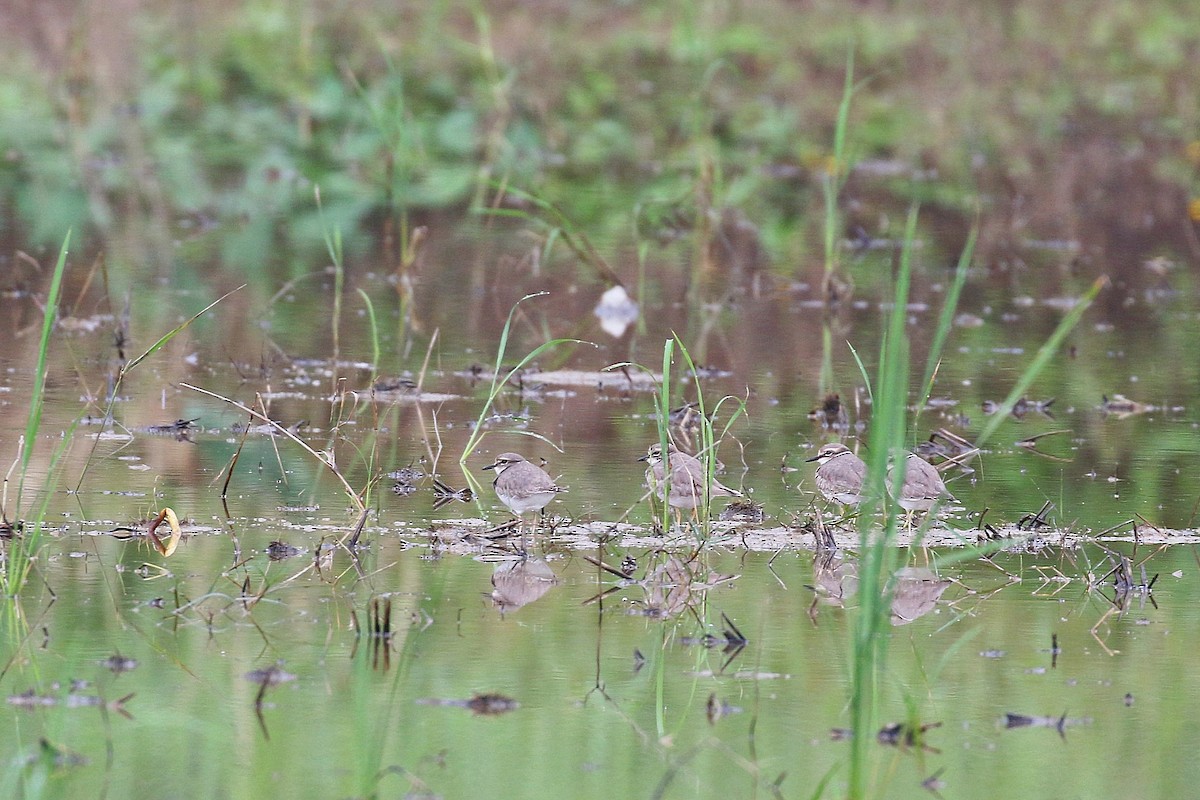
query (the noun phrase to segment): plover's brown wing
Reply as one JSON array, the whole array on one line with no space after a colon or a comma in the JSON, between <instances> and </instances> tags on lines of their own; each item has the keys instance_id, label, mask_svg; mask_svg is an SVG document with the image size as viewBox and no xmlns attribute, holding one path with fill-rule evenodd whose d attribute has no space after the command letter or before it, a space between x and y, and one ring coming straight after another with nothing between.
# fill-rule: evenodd
<instances>
[{"instance_id":1,"label":"plover's brown wing","mask_svg":"<svg viewBox=\"0 0 1200 800\"><path fill-rule=\"evenodd\" d=\"M557 485L549 475L539 467L528 462L520 462L506 469L498 480L507 494L515 498L524 499L536 496L558 493L566 490Z\"/></svg>"},{"instance_id":2,"label":"plover's brown wing","mask_svg":"<svg viewBox=\"0 0 1200 800\"><path fill-rule=\"evenodd\" d=\"M859 491L861 490L866 478L867 466L865 462L860 458L852 453L849 453L839 458L848 462L847 469L853 476Z\"/></svg>"},{"instance_id":3,"label":"plover's brown wing","mask_svg":"<svg viewBox=\"0 0 1200 800\"><path fill-rule=\"evenodd\" d=\"M698 503L703 494L703 489L706 476L703 462L687 454L675 453L672 458L679 457L675 463L673 475L677 473L686 472L686 480L691 492ZM710 497L724 496L741 497L742 493L724 485L714 478L710 487Z\"/></svg>"},{"instance_id":4,"label":"plover's brown wing","mask_svg":"<svg viewBox=\"0 0 1200 800\"><path fill-rule=\"evenodd\" d=\"M819 491L828 500L855 506L863 500L862 492L867 467L859 458L848 451L843 451L839 454L830 458L818 468L814 475L815 482Z\"/></svg>"},{"instance_id":5,"label":"plover's brown wing","mask_svg":"<svg viewBox=\"0 0 1200 800\"><path fill-rule=\"evenodd\" d=\"M927 499L932 500L950 496L936 468L917 456L909 456L906 467L904 490L904 495L916 499Z\"/></svg>"},{"instance_id":6,"label":"plover's brown wing","mask_svg":"<svg viewBox=\"0 0 1200 800\"><path fill-rule=\"evenodd\" d=\"M671 493L676 502L682 502L694 506L699 504L703 496L703 470L699 462L689 455L681 453L671 453Z\"/></svg>"}]
</instances>

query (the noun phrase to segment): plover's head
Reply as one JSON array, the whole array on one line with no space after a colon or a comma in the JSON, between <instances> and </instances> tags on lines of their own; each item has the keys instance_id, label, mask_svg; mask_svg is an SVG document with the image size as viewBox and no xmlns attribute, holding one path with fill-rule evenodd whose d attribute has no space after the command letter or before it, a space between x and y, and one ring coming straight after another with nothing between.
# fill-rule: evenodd
<instances>
[{"instance_id":1,"label":"plover's head","mask_svg":"<svg viewBox=\"0 0 1200 800\"><path fill-rule=\"evenodd\" d=\"M497 475L502 474L508 467L526 460L523 456L515 453L504 453L497 456L493 463L483 468L485 470L495 470Z\"/></svg>"},{"instance_id":2,"label":"plover's head","mask_svg":"<svg viewBox=\"0 0 1200 800\"><path fill-rule=\"evenodd\" d=\"M806 460L808 462L816 461L821 465L825 464L830 460L845 453L851 452L845 445L835 442L831 442L822 446L814 457Z\"/></svg>"}]
</instances>

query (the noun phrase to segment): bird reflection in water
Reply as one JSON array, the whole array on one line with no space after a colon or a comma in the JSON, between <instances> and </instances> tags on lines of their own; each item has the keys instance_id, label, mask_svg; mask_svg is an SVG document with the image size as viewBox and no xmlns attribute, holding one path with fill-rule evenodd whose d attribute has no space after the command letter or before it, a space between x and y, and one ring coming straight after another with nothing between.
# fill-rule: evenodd
<instances>
[{"instance_id":1,"label":"bird reflection in water","mask_svg":"<svg viewBox=\"0 0 1200 800\"><path fill-rule=\"evenodd\" d=\"M894 626L906 625L933 611L942 595L952 582L938 577L931 569L917 567L907 567L900 570L895 574L892 584L891 621Z\"/></svg>"},{"instance_id":2,"label":"bird reflection in water","mask_svg":"<svg viewBox=\"0 0 1200 800\"><path fill-rule=\"evenodd\" d=\"M538 558L523 558L503 561L497 565L491 578L493 589L490 600L502 615L520 608L539 599L560 582L545 560Z\"/></svg>"}]
</instances>

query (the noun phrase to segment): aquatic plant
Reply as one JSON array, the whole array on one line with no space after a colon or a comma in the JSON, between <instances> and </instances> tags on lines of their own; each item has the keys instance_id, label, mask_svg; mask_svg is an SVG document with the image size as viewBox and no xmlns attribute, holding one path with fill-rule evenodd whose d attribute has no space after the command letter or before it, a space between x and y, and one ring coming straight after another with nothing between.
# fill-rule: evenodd
<instances>
[{"instance_id":1,"label":"aquatic plant","mask_svg":"<svg viewBox=\"0 0 1200 800\"><path fill-rule=\"evenodd\" d=\"M859 610L853 625L850 660L850 712L852 735L847 797L856 800L869 795L873 741L871 736L877 717L879 683L886 661L888 637L890 579L899 567L900 551L894 546L899 515L897 503L887 498L888 464L893 454L903 454L908 433L907 424L909 357L905 312L911 275L911 253L917 218L916 207L909 211L894 290L892 310L886 321L874 383L868 382L872 399L872 418L869 439L865 499L860 508ZM904 476L904 459L899 457L892 478L891 495L898 498ZM874 509L881 502L883 513L882 527L876 528Z\"/></svg>"},{"instance_id":2,"label":"aquatic plant","mask_svg":"<svg viewBox=\"0 0 1200 800\"><path fill-rule=\"evenodd\" d=\"M917 216L916 205L910 210L904 233L891 310L886 321L875 378L872 382L857 352L853 352L873 400L868 462L867 495L860 516L859 612L855 620L851 654L850 712L853 730L847 796L853 800L869 796L877 787L871 784L874 741L870 733L876 729L880 677L885 673L891 601L896 575L906 554L920 543L917 536L907 551L894 546L899 516L897 501L904 481L905 453L912 439L907 422L909 370L908 338L905 326ZM994 415L974 441L980 447L1027 389L1107 281L1101 277L1068 312L1017 381L1004 404L1004 413ZM975 245L976 229L971 229L935 329L920 390L917 415L930 394ZM997 544L970 547L938 560L943 567L995 551ZM906 696L912 730L922 729L913 697ZM875 526L871 505L882 502L883 518L881 527ZM896 463L886 490L889 464L892 459Z\"/></svg>"},{"instance_id":3,"label":"aquatic plant","mask_svg":"<svg viewBox=\"0 0 1200 800\"><path fill-rule=\"evenodd\" d=\"M335 378L338 372L341 352L340 343L341 318L345 278L345 270L342 231L340 226L327 224L321 202L320 187L314 187L314 196L322 226L322 235L334 274L333 312L331 322L331 328L333 347L332 362Z\"/></svg>"},{"instance_id":4,"label":"aquatic plant","mask_svg":"<svg viewBox=\"0 0 1200 800\"><path fill-rule=\"evenodd\" d=\"M695 393L696 414L699 424L700 442L697 455L705 469L703 508L700 543L705 540L710 530L711 512L711 488L715 477L717 461L717 447L739 419L747 413L744 399L727 395L720 398L710 411L707 407L701 382L701 374L694 361L688 348L676 333L664 346L664 388L667 384L666 363L672 341L679 351L688 371ZM715 430L714 421L720 414L722 407L729 402L735 405L733 411L725 421L719 433ZM659 420L669 420L669 405L666 405L667 414L660 414ZM660 430L660 442L663 435ZM663 401L670 399L664 396Z\"/></svg>"},{"instance_id":5,"label":"aquatic plant","mask_svg":"<svg viewBox=\"0 0 1200 800\"><path fill-rule=\"evenodd\" d=\"M6 598L15 599L29 576L33 557L39 546L44 518L57 481L58 467L69 444L74 427L59 442L50 460L45 481L41 489L41 500L26 520L22 518L27 479L41 424L45 403L45 386L48 369L48 355L51 338L57 318L71 235L69 230L64 238L52 273L44 307L30 402L24 434L18 442L18 472L14 520L8 521L8 507L0 509L13 540L1 571L3 591ZM4 484L6 496L8 481L7 475Z\"/></svg>"},{"instance_id":6,"label":"aquatic plant","mask_svg":"<svg viewBox=\"0 0 1200 800\"><path fill-rule=\"evenodd\" d=\"M606 370L623 369L634 369L655 377L659 387L654 397L657 442L661 453L668 453L670 447L675 445L675 437L671 430L674 400L672 372L676 349L680 353L694 387L697 400L682 407L688 419L694 420L700 435L696 455L703 466L705 476L702 501L696 509L696 525L693 529L699 550L710 533L710 507L712 483L715 477L718 445L729 432L736 421L746 413L745 400L731 396L723 396L709 412L705 402L700 373L695 364L688 349L678 334L673 333L672 338L664 341L662 371L657 377L647 366L633 362L622 362L608 366ZM668 460L664 460L664 479L661 487L649 487L643 499L650 498L653 507L658 494L669 497L671 473ZM655 522L663 532L671 529L671 508L665 500L655 512L661 516ZM736 407L719 432L714 428L714 420L725 403L735 403Z\"/></svg>"},{"instance_id":7,"label":"aquatic plant","mask_svg":"<svg viewBox=\"0 0 1200 800\"><path fill-rule=\"evenodd\" d=\"M292 431L269 417L264 411L252 408L224 395L184 382L179 386L220 401L240 410L250 418L270 427L277 433L289 439L330 471L341 484L348 498L363 515L367 512L363 498L365 491L361 493L352 487L330 455L319 453Z\"/></svg>"},{"instance_id":8,"label":"aquatic plant","mask_svg":"<svg viewBox=\"0 0 1200 800\"><path fill-rule=\"evenodd\" d=\"M847 52L843 88L836 118L832 154L821 175L821 186L824 203L823 226L823 269L821 296L826 303L833 303L840 292L835 291L835 281L839 280L841 246L843 227L839 203L842 188L849 173L847 147L850 105L856 88L854 81L854 47L850 46Z\"/></svg>"},{"instance_id":9,"label":"aquatic plant","mask_svg":"<svg viewBox=\"0 0 1200 800\"><path fill-rule=\"evenodd\" d=\"M375 3L288 16L266 7L236 14L207 1L184 39L175 13L147 19L133 41L91 42L80 10L53 21L53 36L35 35L22 20L0 32L11 55L5 90L0 96L0 202L7 212L3 227L39 243L54 242L69 225L87 237L148 230L161 248L186 225L188 248L240 273L249 253L270 263L252 272L261 286L323 249L322 225L311 187L321 185L327 218L344 231L348 255L363 252L375 237L391 255L406 248L417 215L481 205L492 183L522 186L556 203L596 239L628 231L628 210L653 198L698 198L711 172L722 200L757 221L772 252L803 256L795 240L813 226L827 277L838 263L837 195L849 173L844 146L852 74L880 75L885 91L855 94L854 145L910 165L926 159L938 176L929 182L881 181L880 191L902 204L919 195L967 215L981 174L1028 181L1025 165L1048 161L1061 147L1062 121L1101 118L1133 136L1141 119L1163 119L1163 143L1148 142L1148 167L1171 165L1179 188L1190 191L1182 150L1196 117L1164 88L1187 80L1186 44L1195 26L1180 4L1159 5L1135 49L1128 46L1130 21L1122 3L1101 3L1094 9L1095 39L1087 53L1069 52L1071 20L1039 6L1020 18L980 12L968 27L950 28L935 10L873 8L851 15L774 1L748 8L685 3L668 17L658 8L555 9L560 24L532 39L522 33L523 13L482 8L452 14L439 2L416 9ZM1014 106L1011 87L1034 84L1048 70L1059 75L1058 89ZM896 30L937 30L919 45ZM1112 86L1144 88L1118 102ZM1146 73L1164 76L1160 84L1142 86ZM604 191L588 188L602 171ZM116 56L129 70L108 69ZM897 80L908 94L896 103Z\"/></svg>"},{"instance_id":10,"label":"aquatic plant","mask_svg":"<svg viewBox=\"0 0 1200 800\"><path fill-rule=\"evenodd\" d=\"M541 354L565 344L587 345L596 346L589 342L568 338L555 338L542 343L525 355L513 366L505 370L505 361L513 320L519 305L527 300L546 295L548 292L537 292L523 297L512 306L502 329L497 346L496 357L485 399L460 456L458 465L478 498L479 482L466 463L487 433L486 421L492 414L496 400L512 379ZM515 433L537 439L560 451L560 447L543 435L532 431L516 429Z\"/></svg>"}]
</instances>

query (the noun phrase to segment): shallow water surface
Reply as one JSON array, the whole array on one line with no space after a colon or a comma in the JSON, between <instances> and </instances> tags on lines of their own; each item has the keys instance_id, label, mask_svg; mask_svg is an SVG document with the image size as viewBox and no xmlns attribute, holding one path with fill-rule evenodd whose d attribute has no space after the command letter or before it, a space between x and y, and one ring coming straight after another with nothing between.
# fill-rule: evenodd
<instances>
[{"instance_id":1,"label":"shallow water surface","mask_svg":"<svg viewBox=\"0 0 1200 800\"><path fill-rule=\"evenodd\" d=\"M0 2L6 70L0 98L0 432L0 620L0 797L621 798L1171 798L1196 796L1198 570L1200 235L1194 9L1180 1L980 4L808 3L472 3L470 13L439 3L305 3L144 0L125 4ZM871 457L884 326L897 319L909 354L905 445L938 461L957 502L899 538L887 598L875 721L851 731L855 637L877 593L859 532L815 494L812 454L833 440ZM643 457L668 409L686 409L670 435L695 452L687 405L713 420L720 481L746 495L741 516L662 532L646 498ZM562 485L537 532L515 530L482 468L518 450ZM1003 420L994 415L1073 309L1083 313ZM50 278L62 240L71 240L56 313ZM854 792L852 749L866 743L868 792ZM177 532L149 523L169 508L183 521ZM960 276L962 295L939 325Z\"/></svg>"},{"instance_id":2,"label":"shallow water surface","mask_svg":"<svg viewBox=\"0 0 1200 800\"><path fill-rule=\"evenodd\" d=\"M463 317L453 269L418 291L424 334L405 328L386 281L364 274L355 282L374 297L389 358L374 370L363 315L348 316L338 361L329 359L329 286L273 300L237 293L125 377L104 419L116 365L111 318L78 313L54 338L45 411L19 508L46 499L45 531L33 573L8 615L6 793L30 796L258 796L267 790L292 796L713 796L842 794L847 779L850 640L858 610L856 536L850 527L835 532L841 551L814 553L813 521L828 510L814 495L810 457L825 440L864 448L871 407L847 341L872 365L885 303L861 300L825 315L802 286L745 294L697 315L663 298L645 300L640 327L615 339L600 330L589 288L521 300L503 361L510 364L548 338L570 336L594 343L550 348L495 398L476 451L458 463L484 407L505 315L531 286L498 286ZM1197 376L1185 355L1198 315L1182 297L1142 308L1155 325L1130 326L1098 304L970 469L945 472L961 507L946 511L925 542L1000 540L1001 552L961 562L953 549L914 549L898 576L878 719L908 727L858 733L878 739L879 781L893 797L994 797L996 785L1015 796L1183 796L1199 777L1186 758L1166 767L1161 755L1190 749L1199 698L1187 679L1197 624L1193 548L1156 543L1194 540ZM663 341L675 331L703 370L694 381L677 355L671 385L676 402L701 399L717 413L723 480L763 508L762 523L719 523L702 547L694 535L655 536L638 458L658 435L654 407ZM1063 311L1057 302L1004 298L981 274L967 286L957 325L911 444L941 429L972 441ZM527 453L565 486L523 558L482 468L507 449ZM197 286L131 315L128 347L135 353L213 299ZM6 353L5 442L23 432L33 358L27 340L13 338ZM915 364L921 364L943 291L926 265L907 315ZM167 505L183 517L184 538L169 558L150 547L145 520ZM371 490L357 549L343 547L361 517L336 476ZM846 419L831 428L809 414L833 390L840 392ZM313 450L260 425L228 399L277 420ZM454 491L472 487L475 496L435 506L434 477Z\"/></svg>"},{"instance_id":3,"label":"shallow water surface","mask_svg":"<svg viewBox=\"0 0 1200 800\"><path fill-rule=\"evenodd\" d=\"M832 769L835 787L848 745L833 733L845 727L847 645L855 598L850 589L841 606L820 555L711 551L687 566L695 581L676 603L663 600L676 584L642 577L665 565L665 557L639 551L638 581L622 582L573 553L550 553L544 562L440 556L430 547L382 538L373 542L360 580L334 579L353 567L342 552L315 568L311 553L274 563L258 552L235 574L226 568L230 544L224 536L192 537L162 572L139 567L148 551L107 537L74 537L44 566L59 598L31 619L33 644L7 673L13 723L4 750L35 760L28 768L10 767L9 781L44 776L54 794L79 795L105 785L110 796L211 796L246 796L267 783L288 796L361 796L428 792L437 796L476 796L498 790L532 796L746 795L777 783L784 796L804 794ZM1158 755L1188 746L1189 724L1163 726L1163 719L1196 720L1200 699L1187 679L1197 626L1193 554L1176 548L1152 556L1153 596L1132 595L1117 609L1110 589L1061 576L1108 565L1103 552L1087 546L1068 553L999 554L993 562L939 569L938 602L907 606L911 618L891 628L881 718L929 725L923 748L889 746L890 796L924 797L920 783L936 773L955 797L992 797L997 784L1020 796L1184 796L1196 776L1188 761L1167 766ZM541 597L498 609L492 598L512 589L516 571L543 582ZM43 738L88 760L69 769L53 767L35 743ZM475 713L467 701L496 694L517 707L500 713ZM275 665L288 679L264 690L246 675ZM372 608L383 618L390 603L390 636L372 635L366 619ZM71 697L102 696L110 708L67 708ZM1005 728L1007 714L1050 719L1040 726ZM138 665L119 674L100 661L118 653ZM34 708L23 707L25 689L48 700ZM1123 759L1095 758L1119 741Z\"/></svg>"}]
</instances>

